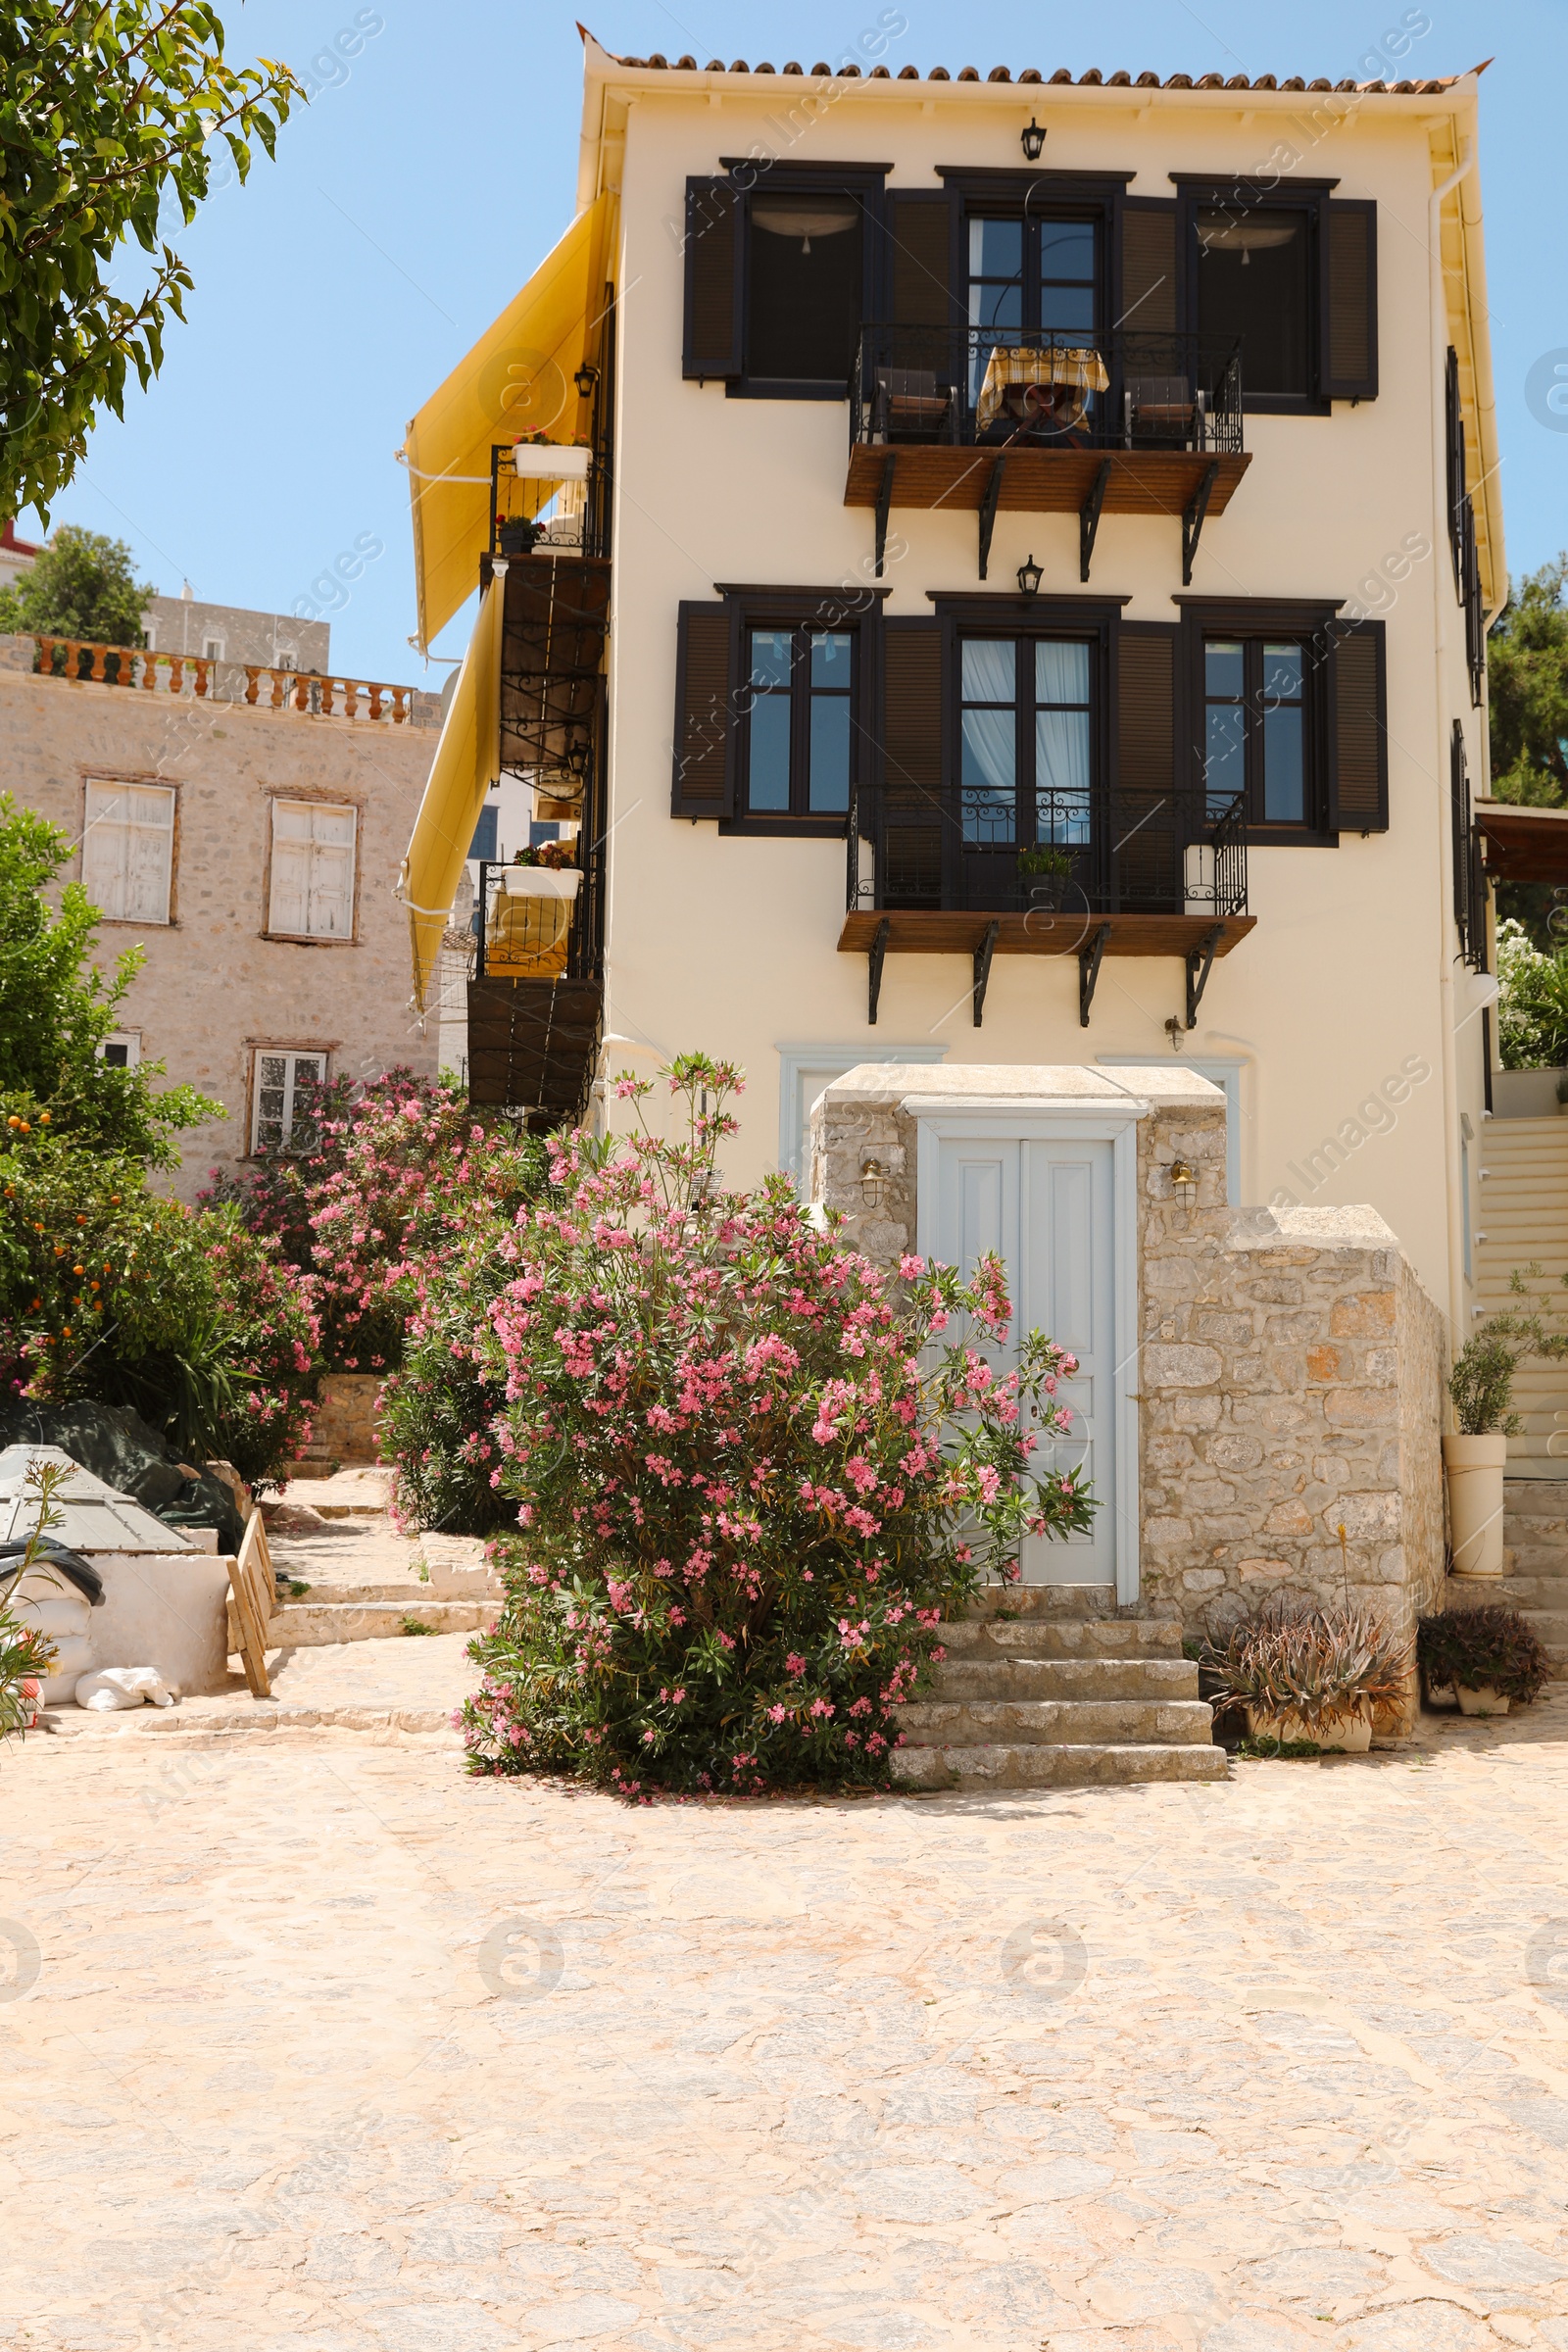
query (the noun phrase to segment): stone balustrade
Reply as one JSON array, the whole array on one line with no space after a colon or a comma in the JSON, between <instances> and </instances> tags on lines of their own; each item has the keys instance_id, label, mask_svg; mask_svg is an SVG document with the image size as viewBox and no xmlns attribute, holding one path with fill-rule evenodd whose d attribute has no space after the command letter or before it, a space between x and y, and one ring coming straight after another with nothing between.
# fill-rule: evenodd
<instances>
[{"instance_id":1,"label":"stone balustrade","mask_svg":"<svg viewBox=\"0 0 1568 2352\"><path fill-rule=\"evenodd\" d=\"M195 656L122 647L34 632L35 673L68 681L128 687L137 691L388 724L438 725L439 698L411 687ZM25 648L26 635L15 641Z\"/></svg>"}]
</instances>

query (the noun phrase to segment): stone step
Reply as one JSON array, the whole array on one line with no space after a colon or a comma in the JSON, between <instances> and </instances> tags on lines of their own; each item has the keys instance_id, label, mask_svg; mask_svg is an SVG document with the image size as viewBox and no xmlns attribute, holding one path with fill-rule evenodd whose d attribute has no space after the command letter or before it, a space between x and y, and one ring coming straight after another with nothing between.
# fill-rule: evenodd
<instances>
[{"instance_id":1,"label":"stone step","mask_svg":"<svg viewBox=\"0 0 1568 2352\"><path fill-rule=\"evenodd\" d=\"M275 1608L268 1629L268 1645L286 1648L321 1645L401 1636L405 1619L415 1621L432 1633L471 1632L489 1628L497 1614L496 1605L466 1601L445 1601L419 1598L417 1589L406 1597L318 1600L313 1596L282 1602Z\"/></svg>"},{"instance_id":2,"label":"stone step","mask_svg":"<svg viewBox=\"0 0 1568 2352\"><path fill-rule=\"evenodd\" d=\"M983 1791L1016 1788L1122 1785L1143 1782L1215 1782L1226 1779L1229 1765L1224 1749L1208 1744L1032 1743L992 1743L963 1747L904 1746L895 1751L891 1766L895 1780L910 1789Z\"/></svg>"},{"instance_id":3,"label":"stone step","mask_svg":"<svg viewBox=\"0 0 1568 2352\"><path fill-rule=\"evenodd\" d=\"M1558 1520L1568 1527L1568 1519L1564 1519L1564 1497L1562 1480L1557 1477L1527 1477L1505 1476L1504 1489L1505 1518L1524 1517L1544 1517Z\"/></svg>"},{"instance_id":4,"label":"stone step","mask_svg":"<svg viewBox=\"0 0 1568 2352\"><path fill-rule=\"evenodd\" d=\"M898 1709L898 1719L907 1746L964 1748L1002 1744L1056 1745L1212 1744L1213 1714L1208 1702L1197 1699L1103 1699L1014 1698L914 1701Z\"/></svg>"},{"instance_id":5,"label":"stone step","mask_svg":"<svg viewBox=\"0 0 1568 2352\"><path fill-rule=\"evenodd\" d=\"M1505 1559L1511 1559L1512 1566L1518 1572L1540 1575L1568 1577L1568 1543L1562 1545L1526 1537L1521 1541L1517 1535L1511 1543L1505 1535L1504 1547Z\"/></svg>"},{"instance_id":6,"label":"stone step","mask_svg":"<svg viewBox=\"0 0 1568 2352\"><path fill-rule=\"evenodd\" d=\"M1110 1585L1065 1584L986 1585L968 1605L965 1613L968 1618L989 1620L1000 1615L1011 1618L1083 1620L1114 1616L1116 1608L1115 1589Z\"/></svg>"},{"instance_id":7,"label":"stone step","mask_svg":"<svg viewBox=\"0 0 1568 2352\"><path fill-rule=\"evenodd\" d=\"M1186 1701L1198 1697L1198 1666L1185 1658L950 1658L936 1668L933 1697L957 1701L1021 1699Z\"/></svg>"},{"instance_id":8,"label":"stone step","mask_svg":"<svg viewBox=\"0 0 1568 2352\"><path fill-rule=\"evenodd\" d=\"M994 1615L946 1623L942 1630L942 1642L953 1659L1181 1658L1183 1629L1178 1622L1110 1617L1054 1620L1034 1616L1004 1619Z\"/></svg>"},{"instance_id":9,"label":"stone step","mask_svg":"<svg viewBox=\"0 0 1568 2352\"><path fill-rule=\"evenodd\" d=\"M1487 1580L1487 1596L1517 1608L1568 1609L1568 1569L1561 1573L1545 1574L1514 1571L1497 1580ZM1451 1606L1455 1588L1470 1585L1470 1580L1457 1579L1450 1582L1449 1600Z\"/></svg>"}]
</instances>

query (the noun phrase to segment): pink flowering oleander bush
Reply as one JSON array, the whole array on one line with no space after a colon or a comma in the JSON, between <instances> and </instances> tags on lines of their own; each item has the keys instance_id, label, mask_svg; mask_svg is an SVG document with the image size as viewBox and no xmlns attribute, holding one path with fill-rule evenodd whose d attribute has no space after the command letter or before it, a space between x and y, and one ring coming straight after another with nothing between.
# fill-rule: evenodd
<instances>
[{"instance_id":1,"label":"pink flowering oleander bush","mask_svg":"<svg viewBox=\"0 0 1568 2352\"><path fill-rule=\"evenodd\" d=\"M907 1256L891 1279L802 1208L782 1176L744 1196L717 1188L715 1150L736 1128L722 1104L741 1082L732 1068L690 1054L663 1073L687 1105L687 1141L662 1142L643 1122L648 1084L623 1077L616 1094L640 1105L632 1137L552 1139L557 1200L523 1208L499 1248L507 1271L477 1342L487 1378L504 1391L495 1485L514 1504L520 1533L502 1546L509 1597L498 1628L469 1646L483 1679L461 1714L473 1769L497 1774L564 1769L633 1796L655 1790L754 1793L805 1785L884 1785L899 1736L895 1713L942 1652L940 1627L990 1573L1013 1578L1022 1538L1084 1530L1094 1505L1077 1475L1032 1466L1034 1448L1069 1428L1055 1389L1076 1362L1039 1333L1024 1338L1011 1370L1000 1374L984 1349L1004 1341L1010 1315L1000 1261L983 1258L970 1279Z\"/></svg>"},{"instance_id":2,"label":"pink flowering oleander bush","mask_svg":"<svg viewBox=\"0 0 1568 2352\"><path fill-rule=\"evenodd\" d=\"M285 1259L307 1277L322 1358L331 1370L385 1371L401 1362L406 1329L436 1272L476 1218L508 1217L544 1180L544 1146L509 1124L487 1126L475 1118L463 1088L397 1068L361 1085L339 1078L302 1096L295 1122L306 1148L268 1156L243 1178L217 1177L203 1202L233 1202L251 1231L276 1238Z\"/></svg>"}]
</instances>

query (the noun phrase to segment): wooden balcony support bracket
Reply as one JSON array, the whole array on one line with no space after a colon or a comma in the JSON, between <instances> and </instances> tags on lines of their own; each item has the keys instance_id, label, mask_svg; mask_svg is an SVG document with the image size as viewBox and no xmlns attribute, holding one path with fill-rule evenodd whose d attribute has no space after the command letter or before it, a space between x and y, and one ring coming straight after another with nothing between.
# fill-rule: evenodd
<instances>
[{"instance_id":1,"label":"wooden balcony support bracket","mask_svg":"<svg viewBox=\"0 0 1568 2352\"><path fill-rule=\"evenodd\" d=\"M881 480L877 495L875 510L875 577L883 577L888 522L893 500L897 459L891 450L884 459Z\"/></svg>"},{"instance_id":2,"label":"wooden balcony support bracket","mask_svg":"<svg viewBox=\"0 0 1568 2352\"><path fill-rule=\"evenodd\" d=\"M1080 990L1080 1024L1086 1028L1090 1025L1090 1013L1102 960L1112 932L1109 924L1102 923L1091 940L1079 953Z\"/></svg>"},{"instance_id":3,"label":"wooden balcony support bracket","mask_svg":"<svg viewBox=\"0 0 1568 2352\"><path fill-rule=\"evenodd\" d=\"M1090 578L1092 558L1104 500L1111 473L1111 465L1108 457L1101 466L1092 488L1079 513L1080 538L1080 580L1086 584Z\"/></svg>"},{"instance_id":4,"label":"wooden balcony support bracket","mask_svg":"<svg viewBox=\"0 0 1568 2352\"><path fill-rule=\"evenodd\" d=\"M1186 956L1186 1026L1188 1030L1196 1029L1198 1011L1217 951L1226 937L1226 926L1223 922L1214 926Z\"/></svg>"},{"instance_id":5,"label":"wooden balcony support bracket","mask_svg":"<svg viewBox=\"0 0 1568 2352\"><path fill-rule=\"evenodd\" d=\"M1220 473L1219 461L1214 459L1208 466L1182 516L1182 577L1184 586L1191 586L1193 565L1206 514Z\"/></svg>"},{"instance_id":6,"label":"wooden balcony support bracket","mask_svg":"<svg viewBox=\"0 0 1568 2352\"><path fill-rule=\"evenodd\" d=\"M868 951L868 1024L874 1026L877 1022L884 964L891 926L885 915L878 924Z\"/></svg>"},{"instance_id":7,"label":"wooden balcony support bracket","mask_svg":"<svg viewBox=\"0 0 1568 2352\"><path fill-rule=\"evenodd\" d=\"M973 951L973 1025L978 1029L983 1023L983 1010L995 950L1001 927L999 920L992 920L988 924L981 940Z\"/></svg>"},{"instance_id":8,"label":"wooden balcony support bracket","mask_svg":"<svg viewBox=\"0 0 1568 2352\"><path fill-rule=\"evenodd\" d=\"M982 495L979 510L978 576L981 581L986 579L996 513L1006 461L1004 452L996 457Z\"/></svg>"}]
</instances>

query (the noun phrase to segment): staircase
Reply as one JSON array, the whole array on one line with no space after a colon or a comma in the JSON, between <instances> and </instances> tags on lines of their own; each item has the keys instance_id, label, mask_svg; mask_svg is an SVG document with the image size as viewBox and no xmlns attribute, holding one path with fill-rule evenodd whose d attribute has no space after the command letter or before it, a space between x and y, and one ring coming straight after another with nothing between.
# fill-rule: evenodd
<instances>
[{"instance_id":1,"label":"staircase","mask_svg":"<svg viewBox=\"0 0 1568 2352\"><path fill-rule=\"evenodd\" d=\"M1198 1694L1198 1667L1182 1655L1180 1625L1117 1617L1113 1587L1049 1586L987 1592L965 1619L943 1628L947 1656L937 1669L934 1694L898 1710L905 1742L894 1754L894 1778L912 1789L986 1790L1166 1781L1217 1781L1226 1778L1227 1758L1212 1737L1212 1710Z\"/></svg>"},{"instance_id":2,"label":"staircase","mask_svg":"<svg viewBox=\"0 0 1568 2352\"><path fill-rule=\"evenodd\" d=\"M1568 1681L1568 1489L1559 1478L1509 1478L1505 1482L1504 1540L1504 1579L1476 1590L1477 1601L1497 1599L1521 1611L1551 1657L1557 1681Z\"/></svg>"},{"instance_id":3,"label":"staircase","mask_svg":"<svg viewBox=\"0 0 1568 2352\"><path fill-rule=\"evenodd\" d=\"M1568 1266L1568 1116L1488 1119L1479 1146L1482 1179L1474 1250L1475 1304L1490 1315L1520 1303L1509 1291L1510 1274L1534 1261L1542 1266L1542 1285L1568 1308L1568 1292L1561 1291L1559 1279ZM1568 1423L1562 1433L1562 1459L1547 1454L1559 1411L1568 1413L1568 1363L1526 1365L1516 1375L1513 1401L1524 1427L1508 1441L1508 1478L1540 1481L1568 1478Z\"/></svg>"}]
</instances>

